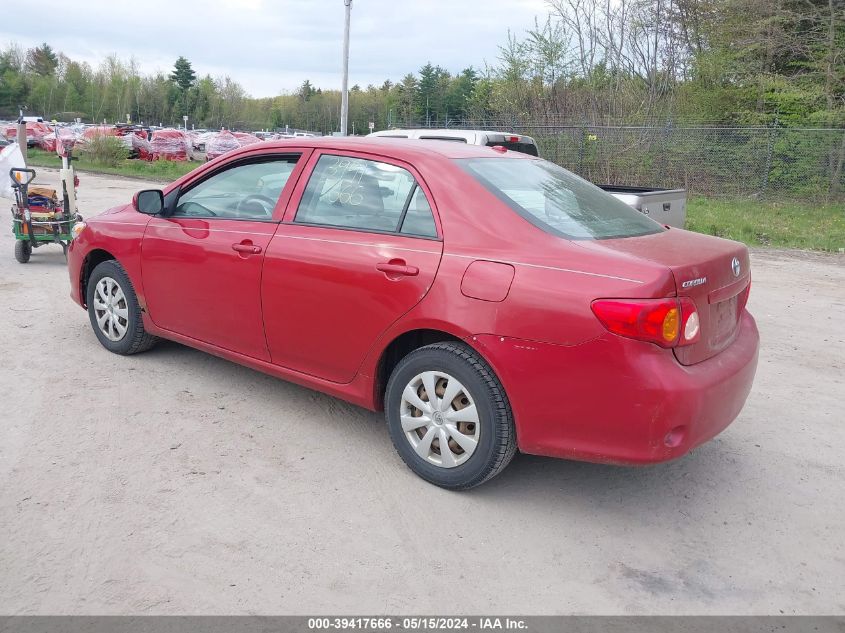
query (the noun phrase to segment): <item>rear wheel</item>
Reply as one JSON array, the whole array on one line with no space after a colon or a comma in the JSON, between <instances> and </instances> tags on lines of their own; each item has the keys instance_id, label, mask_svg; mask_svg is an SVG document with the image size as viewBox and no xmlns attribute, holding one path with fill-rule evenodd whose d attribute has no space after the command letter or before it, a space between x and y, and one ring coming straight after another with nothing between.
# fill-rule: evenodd
<instances>
[{"instance_id":1,"label":"rear wheel","mask_svg":"<svg viewBox=\"0 0 845 633\"><path fill-rule=\"evenodd\" d=\"M511 409L504 390L489 365L471 348L464 344L448 342L429 345L416 350L402 359L393 371L386 390L385 406L390 435L395 447L406 464L419 476L436 485L450 489L467 489L485 482L503 470L516 453L516 438Z\"/></svg>"},{"instance_id":2,"label":"rear wheel","mask_svg":"<svg viewBox=\"0 0 845 633\"><path fill-rule=\"evenodd\" d=\"M144 330L140 308L131 282L121 265L112 259L97 265L92 272L87 284L86 299L91 324L97 338L105 348L117 354L128 355L145 351L154 345L157 339Z\"/></svg>"},{"instance_id":3,"label":"rear wheel","mask_svg":"<svg viewBox=\"0 0 845 633\"><path fill-rule=\"evenodd\" d=\"M17 240L15 243L15 247L14 251L16 260L21 264L27 263L30 259L32 251L32 246L29 241L21 240Z\"/></svg>"}]
</instances>

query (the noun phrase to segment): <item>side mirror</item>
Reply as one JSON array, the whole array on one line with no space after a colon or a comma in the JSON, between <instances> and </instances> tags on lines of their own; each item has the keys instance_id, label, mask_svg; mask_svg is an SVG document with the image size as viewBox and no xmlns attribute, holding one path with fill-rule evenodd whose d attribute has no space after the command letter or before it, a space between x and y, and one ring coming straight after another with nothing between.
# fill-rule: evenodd
<instances>
[{"instance_id":1,"label":"side mirror","mask_svg":"<svg viewBox=\"0 0 845 633\"><path fill-rule=\"evenodd\" d=\"M164 208L164 200L163 191L156 189L138 191L133 198L133 205L136 211L145 214L152 215L156 215L162 212Z\"/></svg>"}]
</instances>

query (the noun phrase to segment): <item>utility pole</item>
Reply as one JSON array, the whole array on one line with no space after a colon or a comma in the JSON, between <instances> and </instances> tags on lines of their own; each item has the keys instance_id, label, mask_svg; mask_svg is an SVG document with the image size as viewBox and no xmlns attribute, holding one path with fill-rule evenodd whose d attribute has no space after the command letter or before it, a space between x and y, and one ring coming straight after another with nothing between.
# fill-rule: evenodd
<instances>
[{"instance_id":1,"label":"utility pole","mask_svg":"<svg viewBox=\"0 0 845 633\"><path fill-rule=\"evenodd\" d=\"M343 50L343 66L342 89L341 116L341 122L340 131L342 137L347 135L349 100L348 89L349 42L351 11L352 0L344 0L345 10L345 20Z\"/></svg>"}]
</instances>

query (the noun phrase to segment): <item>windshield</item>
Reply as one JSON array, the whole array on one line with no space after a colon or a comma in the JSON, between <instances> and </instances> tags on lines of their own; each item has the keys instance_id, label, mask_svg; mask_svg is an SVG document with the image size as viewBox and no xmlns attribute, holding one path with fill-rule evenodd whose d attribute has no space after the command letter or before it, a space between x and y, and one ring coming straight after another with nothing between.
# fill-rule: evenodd
<instances>
[{"instance_id":1,"label":"windshield","mask_svg":"<svg viewBox=\"0 0 845 633\"><path fill-rule=\"evenodd\" d=\"M474 158L457 160L463 168L491 192L526 219L546 232L570 239L603 239L638 236L660 232L664 230L659 224L587 181L545 160L505 160L494 158Z\"/></svg>"}]
</instances>

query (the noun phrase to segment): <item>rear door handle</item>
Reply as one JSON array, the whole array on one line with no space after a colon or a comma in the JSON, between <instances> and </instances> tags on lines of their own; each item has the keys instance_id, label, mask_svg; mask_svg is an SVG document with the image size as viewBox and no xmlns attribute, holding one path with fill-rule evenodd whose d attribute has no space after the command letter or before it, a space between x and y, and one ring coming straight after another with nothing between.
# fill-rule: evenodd
<instances>
[{"instance_id":1,"label":"rear door handle","mask_svg":"<svg viewBox=\"0 0 845 633\"><path fill-rule=\"evenodd\" d=\"M410 266L403 263L386 262L376 264L376 269L388 275L415 276L419 275L419 269L414 266Z\"/></svg>"},{"instance_id":2,"label":"rear door handle","mask_svg":"<svg viewBox=\"0 0 845 633\"><path fill-rule=\"evenodd\" d=\"M237 252L241 253L252 254L257 254L261 253L262 249L260 246L255 245L248 241L244 241L244 242L232 244L232 249Z\"/></svg>"}]
</instances>

